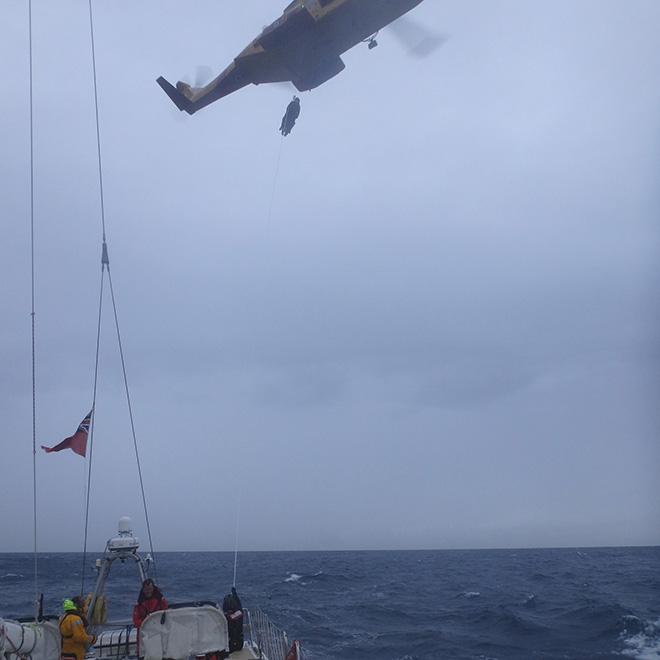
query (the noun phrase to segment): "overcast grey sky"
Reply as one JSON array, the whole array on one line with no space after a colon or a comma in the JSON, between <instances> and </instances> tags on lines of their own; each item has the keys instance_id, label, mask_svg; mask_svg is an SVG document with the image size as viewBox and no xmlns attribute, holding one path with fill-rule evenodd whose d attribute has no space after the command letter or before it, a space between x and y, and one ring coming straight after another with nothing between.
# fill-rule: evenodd
<instances>
[{"instance_id":1,"label":"overcast grey sky","mask_svg":"<svg viewBox=\"0 0 660 660\"><path fill-rule=\"evenodd\" d=\"M108 241L156 549L232 549L237 501L241 499L240 546L249 549L423 548L660 543L659 431L660 3L656 0L425 0L413 18L450 37L443 49L424 61L408 58L387 31L374 51L359 47L346 55L343 74L302 98L302 116L283 148L270 218L269 209L280 142L277 127L291 92L273 86L249 87L190 118L179 114L154 81L161 73L174 82L204 64L219 72L283 8L274 0L118 0L94 2ZM38 444L54 444L73 431L91 404L100 264L100 222L87 0L33 0L34 29ZM32 545L29 211L29 157L27 0L1 1L3 76L0 173L1 397L0 551L29 550ZM91 548L100 549L121 515L132 515L138 535L146 536L110 307L104 313L91 504ZM72 453L38 454L39 546L48 551L82 548L84 461Z\"/></svg>"}]
</instances>

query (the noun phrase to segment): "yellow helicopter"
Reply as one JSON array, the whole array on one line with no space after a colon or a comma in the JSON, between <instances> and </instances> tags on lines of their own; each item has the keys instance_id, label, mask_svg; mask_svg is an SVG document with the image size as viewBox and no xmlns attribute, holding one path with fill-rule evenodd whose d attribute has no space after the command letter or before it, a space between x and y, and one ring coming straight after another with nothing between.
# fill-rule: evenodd
<instances>
[{"instance_id":1,"label":"yellow helicopter","mask_svg":"<svg viewBox=\"0 0 660 660\"><path fill-rule=\"evenodd\" d=\"M379 31L420 4L424 0L294 0L285 9L281 17L263 30L233 61L221 74L204 86L194 87L180 80L175 87L162 76L156 80L179 109L191 115L215 101L251 84L291 82L301 92L316 88L341 72L346 67L340 55L363 41L371 49L377 45L375 37ZM426 34L413 49L419 55L427 54L441 42L443 38ZM407 35L398 33L403 39Z\"/></svg>"}]
</instances>

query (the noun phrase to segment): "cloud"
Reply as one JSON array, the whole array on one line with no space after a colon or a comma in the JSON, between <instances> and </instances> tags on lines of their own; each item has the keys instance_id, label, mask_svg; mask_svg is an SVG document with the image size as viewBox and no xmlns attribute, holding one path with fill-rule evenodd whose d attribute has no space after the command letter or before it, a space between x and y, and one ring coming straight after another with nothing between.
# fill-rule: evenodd
<instances>
[{"instance_id":1,"label":"cloud","mask_svg":"<svg viewBox=\"0 0 660 660\"><path fill-rule=\"evenodd\" d=\"M477 4L424 2L415 12L417 20L453 37L435 57L410 62L384 36L375 52L359 47L346 55L347 70L303 99L302 118L284 143L276 130L289 96L267 86L250 87L191 117L178 117L154 79L181 77L201 62L221 69L272 15L270 0L231 5L200 0L194 13L183 3L145 1L138 6L98 5L96 38L107 236L129 381L155 531L165 547L222 547L234 512L217 506L218 487L234 494L248 465L251 486L243 501L251 522L250 547L363 547L506 544L510 531L517 544L658 542L652 506L657 501L658 347L660 105L657 1L638 0L634 12L618 1ZM74 3L52 6L35 7L35 217L38 441L53 442L69 434L89 407L93 379L100 272L100 208L87 13ZM2 60L18 63L7 70L0 194L5 211L0 246L2 459L14 468L3 477L3 521L15 532L0 550L30 548L31 442L29 200L26 21L24 2L11 0L0 5ZM140 510L123 382L107 288L102 323L92 538L101 545L117 516ZM82 462L63 455L38 457L44 546L76 550L80 520L61 521L53 493L84 480ZM211 534L188 514L191 505L218 526ZM127 477L121 495L110 499L118 473Z\"/></svg>"},{"instance_id":2,"label":"cloud","mask_svg":"<svg viewBox=\"0 0 660 660\"><path fill-rule=\"evenodd\" d=\"M253 397L256 404L271 406L289 406L306 408L311 406L332 405L338 402L346 392L348 385L346 375L338 368L326 365L312 365L305 367L261 375L253 387Z\"/></svg>"}]
</instances>

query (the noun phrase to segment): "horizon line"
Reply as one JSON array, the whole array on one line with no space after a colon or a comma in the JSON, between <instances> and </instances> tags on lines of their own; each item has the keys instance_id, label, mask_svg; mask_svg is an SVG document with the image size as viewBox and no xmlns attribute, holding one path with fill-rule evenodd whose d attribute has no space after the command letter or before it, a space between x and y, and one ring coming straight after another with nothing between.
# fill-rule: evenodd
<instances>
[{"instance_id":1,"label":"horizon line","mask_svg":"<svg viewBox=\"0 0 660 660\"><path fill-rule=\"evenodd\" d=\"M546 546L504 546L482 547L454 547L390 548L345 548L323 549L239 549L237 554L248 553L304 553L391 552L473 552L506 551L555 550L598 550L660 548L660 543L654 544L640 544L610 545L568 545ZM234 549L166 549L155 551L155 554L176 553L219 553L234 554ZM79 550L43 550L39 549L36 555L51 554L84 554ZM15 554L23 554L34 555L33 550L16 550L8 551L0 550L0 555ZM87 555L100 553L88 550ZM150 554L147 549L141 554ZM99 552L103 554L105 550Z\"/></svg>"}]
</instances>

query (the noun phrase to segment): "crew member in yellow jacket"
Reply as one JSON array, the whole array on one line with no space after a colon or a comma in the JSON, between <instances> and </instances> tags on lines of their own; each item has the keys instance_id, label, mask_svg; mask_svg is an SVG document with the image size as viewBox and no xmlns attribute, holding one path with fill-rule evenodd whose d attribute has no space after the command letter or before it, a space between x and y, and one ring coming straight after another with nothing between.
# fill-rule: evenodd
<instances>
[{"instance_id":1,"label":"crew member in yellow jacket","mask_svg":"<svg viewBox=\"0 0 660 660\"><path fill-rule=\"evenodd\" d=\"M61 655L63 660L84 660L87 648L96 641L95 637L87 633L85 617L80 608L81 605L79 599L65 599L63 602L64 613L59 621L59 628L62 639L62 650Z\"/></svg>"}]
</instances>

